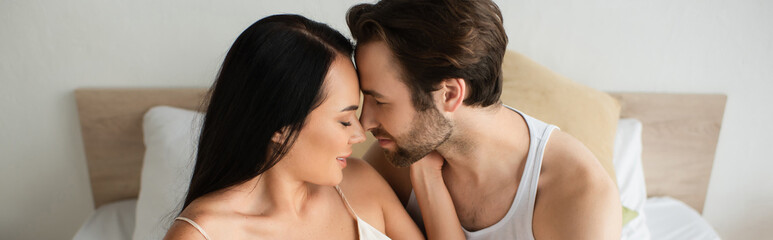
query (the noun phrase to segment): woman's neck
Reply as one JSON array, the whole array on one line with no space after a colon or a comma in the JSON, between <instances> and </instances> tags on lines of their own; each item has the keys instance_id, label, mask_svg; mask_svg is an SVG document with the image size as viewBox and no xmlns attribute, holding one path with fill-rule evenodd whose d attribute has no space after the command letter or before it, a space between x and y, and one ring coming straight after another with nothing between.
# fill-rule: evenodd
<instances>
[{"instance_id":1,"label":"woman's neck","mask_svg":"<svg viewBox=\"0 0 773 240\"><path fill-rule=\"evenodd\" d=\"M308 202L316 197L319 192L320 186L306 182L296 178L290 174L279 164L277 164L269 170L258 176L243 183L236 185L225 190L232 208L247 215L263 216L280 215L297 218L302 217L307 210Z\"/></svg>"}]
</instances>

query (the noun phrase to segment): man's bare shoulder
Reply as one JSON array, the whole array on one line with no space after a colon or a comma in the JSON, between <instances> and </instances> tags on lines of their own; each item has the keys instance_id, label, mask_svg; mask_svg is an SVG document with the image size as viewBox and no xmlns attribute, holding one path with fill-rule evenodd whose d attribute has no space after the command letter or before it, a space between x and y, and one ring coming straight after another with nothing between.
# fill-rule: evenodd
<instances>
[{"instance_id":1,"label":"man's bare shoulder","mask_svg":"<svg viewBox=\"0 0 773 240\"><path fill-rule=\"evenodd\" d=\"M543 155L543 163L540 178L540 187L545 186L552 188L569 188L584 187L592 184L613 183L611 179L597 159L589 149L582 143L569 134L559 130L554 130L549 139Z\"/></svg>"},{"instance_id":2,"label":"man's bare shoulder","mask_svg":"<svg viewBox=\"0 0 773 240\"><path fill-rule=\"evenodd\" d=\"M619 238L621 226L621 209L617 187L593 154L579 141L567 133L557 130L552 133L545 150L542 169L540 175L533 225L535 237L542 238L603 239Z\"/></svg>"}]
</instances>

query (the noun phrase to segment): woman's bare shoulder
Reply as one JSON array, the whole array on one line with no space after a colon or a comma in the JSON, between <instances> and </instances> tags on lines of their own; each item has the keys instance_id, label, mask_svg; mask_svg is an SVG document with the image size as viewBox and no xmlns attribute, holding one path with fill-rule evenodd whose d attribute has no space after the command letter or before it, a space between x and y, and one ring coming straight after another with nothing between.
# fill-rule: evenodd
<instances>
[{"instance_id":1,"label":"woman's bare shoulder","mask_svg":"<svg viewBox=\"0 0 773 240\"><path fill-rule=\"evenodd\" d=\"M362 159L354 158L347 158L347 166L343 171L343 180L339 185L342 190L347 189L350 191L355 190L359 193L362 193L366 195L377 194L385 190L392 191L386 182L376 170L368 163ZM348 194L348 190L344 192Z\"/></svg>"},{"instance_id":2,"label":"woman's bare shoulder","mask_svg":"<svg viewBox=\"0 0 773 240\"><path fill-rule=\"evenodd\" d=\"M247 219L244 215L239 213L228 207L229 203L222 198L225 197L218 194L209 194L193 201L178 216L188 219L200 227L204 233L200 232L193 224L183 220L175 220L164 239L204 239L205 234L214 239L239 239L242 235L248 231L253 233L262 232L259 226L264 226L264 224L244 224L246 221L255 222L260 220L253 218Z\"/></svg>"},{"instance_id":3,"label":"woman's bare shoulder","mask_svg":"<svg viewBox=\"0 0 773 240\"><path fill-rule=\"evenodd\" d=\"M383 216L382 209L389 201L393 199L397 201L392 189L376 170L363 160L349 157L347 166L344 170L343 179L339 186L358 215L368 221L368 216L370 216L369 223L379 225L374 221L383 222ZM382 218L379 220L375 219Z\"/></svg>"},{"instance_id":4,"label":"woman's bare shoulder","mask_svg":"<svg viewBox=\"0 0 773 240\"><path fill-rule=\"evenodd\" d=\"M193 240L197 239L206 240L203 234L198 230L190 223L180 220L175 220L163 239L166 240Z\"/></svg>"},{"instance_id":5,"label":"woman's bare shoulder","mask_svg":"<svg viewBox=\"0 0 773 240\"><path fill-rule=\"evenodd\" d=\"M188 239L207 239L203 236L210 231L207 229L215 229L212 225L216 225L216 220L214 224L211 215L207 209L208 206L200 201L195 201L189 205L180 213L179 218L176 218L164 238L165 240ZM200 232L198 228L202 228Z\"/></svg>"}]
</instances>

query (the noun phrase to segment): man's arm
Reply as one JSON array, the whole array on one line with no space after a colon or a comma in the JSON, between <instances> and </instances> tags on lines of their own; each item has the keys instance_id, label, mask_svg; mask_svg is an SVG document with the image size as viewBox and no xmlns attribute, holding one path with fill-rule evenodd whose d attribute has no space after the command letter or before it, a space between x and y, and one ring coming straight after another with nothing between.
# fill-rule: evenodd
<instances>
[{"instance_id":1,"label":"man's arm","mask_svg":"<svg viewBox=\"0 0 773 240\"><path fill-rule=\"evenodd\" d=\"M410 195L412 189L410 177L410 172L409 168L399 168L394 166L386 160L384 153L378 143L374 143L364 155L363 159L371 165L387 182L396 194L401 203L405 206L407 205Z\"/></svg>"},{"instance_id":2,"label":"man's arm","mask_svg":"<svg viewBox=\"0 0 773 240\"><path fill-rule=\"evenodd\" d=\"M622 209L617 188L612 180L595 157L582 143L565 133L556 130L551 136L543 158L543 169L540 178L533 222L533 231L536 239L620 239L622 220Z\"/></svg>"}]
</instances>

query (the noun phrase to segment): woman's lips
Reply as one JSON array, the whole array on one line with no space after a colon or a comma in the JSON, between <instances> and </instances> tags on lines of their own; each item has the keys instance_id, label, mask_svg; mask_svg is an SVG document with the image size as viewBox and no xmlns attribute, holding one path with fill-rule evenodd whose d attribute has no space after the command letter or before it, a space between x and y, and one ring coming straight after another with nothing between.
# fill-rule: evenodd
<instances>
[{"instance_id":1,"label":"woman's lips","mask_svg":"<svg viewBox=\"0 0 773 240\"><path fill-rule=\"evenodd\" d=\"M336 158L339 163L343 169L344 168L345 168L347 164L347 158L352 154L350 153L347 154L343 156L340 156Z\"/></svg>"},{"instance_id":2,"label":"woman's lips","mask_svg":"<svg viewBox=\"0 0 773 240\"><path fill-rule=\"evenodd\" d=\"M338 163L340 164L342 168L345 168L347 164L345 156L344 158L340 157L338 158L337 159Z\"/></svg>"}]
</instances>

